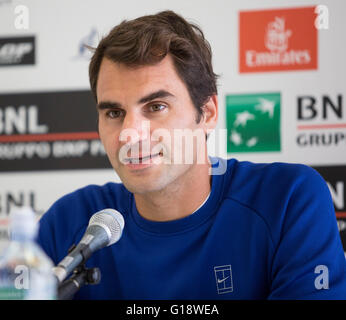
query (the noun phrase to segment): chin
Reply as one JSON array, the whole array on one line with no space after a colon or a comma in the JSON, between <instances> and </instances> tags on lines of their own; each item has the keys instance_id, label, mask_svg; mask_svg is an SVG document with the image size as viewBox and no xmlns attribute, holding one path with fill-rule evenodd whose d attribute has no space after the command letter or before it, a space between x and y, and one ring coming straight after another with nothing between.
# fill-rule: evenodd
<instances>
[{"instance_id":1,"label":"chin","mask_svg":"<svg viewBox=\"0 0 346 320\"><path fill-rule=\"evenodd\" d=\"M123 183L127 190L134 194L142 194L159 191L162 190L163 187L156 183L155 184L151 184L145 183L135 184L123 182Z\"/></svg>"},{"instance_id":2,"label":"chin","mask_svg":"<svg viewBox=\"0 0 346 320\"><path fill-rule=\"evenodd\" d=\"M133 176L129 175L124 172L120 172L123 174L118 174L122 182L127 190L134 194L145 194L147 193L164 191L168 187L173 184L180 177L184 176L187 170L186 167L182 168L178 166L179 170L161 170L157 171L145 176L143 175Z\"/></svg>"}]
</instances>

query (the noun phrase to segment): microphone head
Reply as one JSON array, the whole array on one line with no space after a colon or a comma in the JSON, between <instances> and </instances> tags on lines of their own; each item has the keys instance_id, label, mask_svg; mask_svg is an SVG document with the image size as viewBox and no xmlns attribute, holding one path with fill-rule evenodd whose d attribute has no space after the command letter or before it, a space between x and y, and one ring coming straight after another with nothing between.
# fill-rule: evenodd
<instances>
[{"instance_id":1,"label":"microphone head","mask_svg":"<svg viewBox=\"0 0 346 320\"><path fill-rule=\"evenodd\" d=\"M119 240L122 234L123 229L125 224L123 217L118 211L110 208L108 208L97 212L90 218L89 222L89 226L96 225L100 226L107 232L109 240L107 247L113 244Z\"/></svg>"}]
</instances>

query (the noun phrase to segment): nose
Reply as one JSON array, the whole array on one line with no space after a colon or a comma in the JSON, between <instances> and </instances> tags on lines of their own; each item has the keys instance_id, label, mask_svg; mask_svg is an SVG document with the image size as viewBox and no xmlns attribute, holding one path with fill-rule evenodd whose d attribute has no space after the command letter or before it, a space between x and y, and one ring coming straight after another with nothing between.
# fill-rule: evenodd
<instances>
[{"instance_id":1,"label":"nose","mask_svg":"<svg viewBox=\"0 0 346 320\"><path fill-rule=\"evenodd\" d=\"M139 113L135 111L130 111L126 113L126 114L123 120L122 128L120 134L120 138L119 136L120 141L124 141L125 143L129 143L132 145L138 143L142 141L149 140L150 134L150 122L146 119Z\"/></svg>"}]
</instances>

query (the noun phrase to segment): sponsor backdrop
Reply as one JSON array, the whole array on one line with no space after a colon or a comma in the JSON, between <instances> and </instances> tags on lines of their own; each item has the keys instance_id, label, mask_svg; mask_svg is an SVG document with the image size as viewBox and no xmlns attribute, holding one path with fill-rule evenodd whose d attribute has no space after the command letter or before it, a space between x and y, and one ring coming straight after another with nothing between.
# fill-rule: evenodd
<instances>
[{"instance_id":1,"label":"sponsor backdrop","mask_svg":"<svg viewBox=\"0 0 346 320\"><path fill-rule=\"evenodd\" d=\"M322 4L309 0L215 0L211 6L208 0L185 0L165 1L158 0L136 1L80 0L76 1L58 0L20 0L0 0L0 250L6 245L8 216L14 206L31 205L40 216L62 195L89 184L103 184L109 181L120 181L110 166L98 137L96 119L95 103L89 89L88 72L90 53L83 45L96 46L100 39L115 25L123 20L168 9L174 10L201 26L212 46L215 71L219 76L219 120L214 139L210 138L208 143L212 154L257 162L279 161L306 164L316 169L327 181L334 203L340 233L346 252L346 207L345 203L346 163L346 107L345 103L346 61L346 45L344 40L346 2L342 0L325 0ZM217 132L227 132L225 137Z\"/></svg>"}]
</instances>

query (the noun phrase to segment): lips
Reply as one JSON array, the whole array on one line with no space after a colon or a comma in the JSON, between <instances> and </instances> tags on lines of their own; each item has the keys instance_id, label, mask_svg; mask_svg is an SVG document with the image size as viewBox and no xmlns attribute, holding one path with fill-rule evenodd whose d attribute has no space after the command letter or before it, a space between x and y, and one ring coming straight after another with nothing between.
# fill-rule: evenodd
<instances>
[{"instance_id":1,"label":"lips","mask_svg":"<svg viewBox=\"0 0 346 320\"><path fill-rule=\"evenodd\" d=\"M162 152L158 152L160 153L152 154L151 154L147 156L141 157L137 157L127 158L125 159L125 163L134 164L140 164L147 163L152 159L163 155Z\"/></svg>"}]
</instances>

